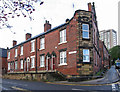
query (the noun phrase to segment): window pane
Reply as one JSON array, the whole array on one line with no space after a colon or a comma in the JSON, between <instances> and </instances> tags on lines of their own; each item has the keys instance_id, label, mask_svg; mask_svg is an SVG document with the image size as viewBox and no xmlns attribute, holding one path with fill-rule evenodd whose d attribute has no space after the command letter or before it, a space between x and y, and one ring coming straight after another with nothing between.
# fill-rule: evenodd
<instances>
[{"instance_id":1,"label":"window pane","mask_svg":"<svg viewBox=\"0 0 120 92\"><path fill-rule=\"evenodd\" d=\"M83 49L83 55L89 55L89 50L85 49Z\"/></svg>"},{"instance_id":2,"label":"window pane","mask_svg":"<svg viewBox=\"0 0 120 92\"><path fill-rule=\"evenodd\" d=\"M90 61L89 58L89 49L83 49L83 62L89 62Z\"/></svg>"},{"instance_id":3,"label":"window pane","mask_svg":"<svg viewBox=\"0 0 120 92\"><path fill-rule=\"evenodd\" d=\"M21 55L23 55L23 46L21 46Z\"/></svg>"},{"instance_id":4,"label":"window pane","mask_svg":"<svg viewBox=\"0 0 120 92\"><path fill-rule=\"evenodd\" d=\"M86 61L89 61L89 57L90 56L86 55Z\"/></svg>"},{"instance_id":5,"label":"window pane","mask_svg":"<svg viewBox=\"0 0 120 92\"><path fill-rule=\"evenodd\" d=\"M63 62L63 58L60 59L60 64L64 63Z\"/></svg>"},{"instance_id":6,"label":"window pane","mask_svg":"<svg viewBox=\"0 0 120 92\"><path fill-rule=\"evenodd\" d=\"M61 30L60 33L60 42L63 42L63 35Z\"/></svg>"},{"instance_id":7,"label":"window pane","mask_svg":"<svg viewBox=\"0 0 120 92\"><path fill-rule=\"evenodd\" d=\"M84 55L83 57L83 61L85 61L86 60L86 56Z\"/></svg>"},{"instance_id":8,"label":"window pane","mask_svg":"<svg viewBox=\"0 0 120 92\"><path fill-rule=\"evenodd\" d=\"M60 32L60 43L63 42L67 41L66 40L66 29L65 29L61 31Z\"/></svg>"},{"instance_id":9,"label":"window pane","mask_svg":"<svg viewBox=\"0 0 120 92\"><path fill-rule=\"evenodd\" d=\"M15 63L15 69L17 69L17 60Z\"/></svg>"},{"instance_id":10,"label":"window pane","mask_svg":"<svg viewBox=\"0 0 120 92\"><path fill-rule=\"evenodd\" d=\"M40 49L44 49L44 46L45 42L44 38L41 38L40 41Z\"/></svg>"},{"instance_id":11,"label":"window pane","mask_svg":"<svg viewBox=\"0 0 120 92\"><path fill-rule=\"evenodd\" d=\"M23 69L23 60L21 60L21 69Z\"/></svg>"},{"instance_id":12,"label":"window pane","mask_svg":"<svg viewBox=\"0 0 120 92\"><path fill-rule=\"evenodd\" d=\"M83 38L89 38L89 32L85 31L83 31Z\"/></svg>"},{"instance_id":13,"label":"window pane","mask_svg":"<svg viewBox=\"0 0 120 92\"><path fill-rule=\"evenodd\" d=\"M40 66L43 67L44 67L44 56L40 56Z\"/></svg>"},{"instance_id":14,"label":"window pane","mask_svg":"<svg viewBox=\"0 0 120 92\"><path fill-rule=\"evenodd\" d=\"M82 29L85 30L89 30L88 27L88 25L86 24L82 24Z\"/></svg>"},{"instance_id":15,"label":"window pane","mask_svg":"<svg viewBox=\"0 0 120 92\"><path fill-rule=\"evenodd\" d=\"M32 69L35 65L35 58L33 58L35 57L31 58L31 67Z\"/></svg>"},{"instance_id":16,"label":"window pane","mask_svg":"<svg viewBox=\"0 0 120 92\"><path fill-rule=\"evenodd\" d=\"M66 28L64 31L64 41L66 41Z\"/></svg>"}]
</instances>

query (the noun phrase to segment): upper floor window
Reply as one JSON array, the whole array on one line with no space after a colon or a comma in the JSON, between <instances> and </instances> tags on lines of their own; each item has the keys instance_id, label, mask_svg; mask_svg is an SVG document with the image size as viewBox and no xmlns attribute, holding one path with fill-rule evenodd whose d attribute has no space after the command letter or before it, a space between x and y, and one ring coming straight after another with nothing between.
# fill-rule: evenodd
<instances>
[{"instance_id":1,"label":"upper floor window","mask_svg":"<svg viewBox=\"0 0 120 92\"><path fill-rule=\"evenodd\" d=\"M45 38L41 38L40 41L40 50L43 49L45 49Z\"/></svg>"},{"instance_id":2,"label":"upper floor window","mask_svg":"<svg viewBox=\"0 0 120 92\"><path fill-rule=\"evenodd\" d=\"M60 43L62 43L66 42L66 29L65 29L61 31L60 32Z\"/></svg>"},{"instance_id":3,"label":"upper floor window","mask_svg":"<svg viewBox=\"0 0 120 92\"><path fill-rule=\"evenodd\" d=\"M44 61L44 55L43 55L41 56L40 57L40 67L44 67L45 66Z\"/></svg>"},{"instance_id":4,"label":"upper floor window","mask_svg":"<svg viewBox=\"0 0 120 92\"><path fill-rule=\"evenodd\" d=\"M23 55L23 46L21 46L21 50L20 55Z\"/></svg>"},{"instance_id":5,"label":"upper floor window","mask_svg":"<svg viewBox=\"0 0 120 92\"><path fill-rule=\"evenodd\" d=\"M21 67L19 68L23 69L23 60L20 60L21 65L20 63Z\"/></svg>"},{"instance_id":6,"label":"upper floor window","mask_svg":"<svg viewBox=\"0 0 120 92\"><path fill-rule=\"evenodd\" d=\"M89 25L87 24L82 24L82 29L83 33L82 34L83 38L89 39Z\"/></svg>"},{"instance_id":7,"label":"upper floor window","mask_svg":"<svg viewBox=\"0 0 120 92\"><path fill-rule=\"evenodd\" d=\"M15 57L17 57L17 49L15 49Z\"/></svg>"},{"instance_id":8,"label":"upper floor window","mask_svg":"<svg viewBox=\"0 0 120 92\"><path fill-rule=\"evenodd\" d=\"M31 56L31 68L34 68L35 66L35 56Z\"/></svg>"},{"instance_id":9,"label":"upper floor window","mask_svg":"<svg viewBox=\"0 0 120 92\"><path fill-rule=\"evenodd\" d=\"M90 62L90 60L89 49L83 49L83 62Z\"/></svg>"},{"instance_id":10,"label":"upper floor window","mask_svg":"<svg viewBox=\"0 0 120 92\"><path fill-rule=\"evenodd\" d=\"M61 53L60 51L60 65L67 65L66 58L66 51L62 51Z\"/></svg>"},{"instance_id":11,"label":"upper floor window","mask_svg":"<svg viewBox=\"0 0 120 92\"><path fill-rule=\"evenodd\" d=\"M8 53L8 59L10 59L10 50Z\"/></svg>"},{"instance_id":12,"label":"upper floor window","mask_svg":"<svg viewBox=\"0 0 120 92\"><path fill-rule=\"evenodd\" d=\"M35 40L31 41L31 52L34 52L35 50Z\"/></svg>"}]
</instances>

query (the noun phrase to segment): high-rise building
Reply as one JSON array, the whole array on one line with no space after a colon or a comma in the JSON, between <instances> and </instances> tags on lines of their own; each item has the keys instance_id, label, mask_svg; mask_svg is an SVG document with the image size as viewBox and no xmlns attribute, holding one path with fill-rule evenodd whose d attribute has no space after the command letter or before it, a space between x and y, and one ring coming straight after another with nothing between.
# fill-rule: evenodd
<instances>
[{"instance_id":1,"label":"high-rise building","mask_svg":"<svg viewBox=\"0 0 120 92\"><path fill-rule=\"evenodd\" d=\"M120 0L118 3L118 45L120 45Z\"/></svg>"},{"instance_id":2,"label":"high-rise building","mask_svg":"<svg viewBox=\"0 0 120 92\"><path fill-rule=\"evenodd\" d=\"M100 31L100 38L103 42L104 41L105 44L108 49L109 49L117 45L117 34L115 30L111 29L107 30L104 30Z\"/></svg>"}]
</instances>

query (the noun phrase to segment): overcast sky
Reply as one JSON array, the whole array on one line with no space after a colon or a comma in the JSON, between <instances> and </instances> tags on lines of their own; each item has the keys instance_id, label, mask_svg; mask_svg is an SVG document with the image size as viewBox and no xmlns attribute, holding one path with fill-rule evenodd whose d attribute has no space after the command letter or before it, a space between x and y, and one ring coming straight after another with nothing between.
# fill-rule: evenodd
<instances>
[{"instance_id":1,"label":"overcast sky","mask_svg":"<svg viewBox=\"0 0 120 92\"><path fill-rule=\"evenodd\" d=\"M116 31L118 31L118 1L120 0L43 0L44 2L44 4L40 6L39 4L36 4L35 8L36 10L32 15L32 17L35 19L32 21L30 21L29 18L25 18L21 17L13 19L12 19L8 22L14 27L10 29L4 28L5 29L0 29L0 47L5 48L10 47L8 48L12 47L12 42L13 40L17 40L18 45L21 42L25 41L25 34L27 33L31 33L32 35L32 37L41 33L44 31L44 27L45 20L49 20L52 25L52 28L61 24L65 23L65 21L68 17L69 19L73 17L75 11L79 9L84 10L88 10L88 8L87 3L92 2L90 3L95 2L96 13L97 15L98 27L99 31L102 30L113 29ZM13 34L14 31L17 34ZM73 5L74 3L74 7L73 9Z\"/></svg>"}]
</instances>

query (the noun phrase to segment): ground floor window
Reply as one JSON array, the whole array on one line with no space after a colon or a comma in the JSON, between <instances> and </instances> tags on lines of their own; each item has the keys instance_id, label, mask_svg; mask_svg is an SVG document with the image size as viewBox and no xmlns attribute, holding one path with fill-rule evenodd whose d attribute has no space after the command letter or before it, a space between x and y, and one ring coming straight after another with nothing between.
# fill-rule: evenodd
<instances>
[{"instance_id":1,"label":"ground floor window","mask_svg":"<svg viewBox=\"0 0 120 92\"><path fill-rule=\"evenodd\" d=\"M23 69L23 60L20 61L21 65L21 69Z\"/></svg>"},{"instance_id":2,"label":"ground floor window","mask_svg":"<svg viewBox=\"0 0 120 92\"><path fill-rule=\"evenodd\" d=\"M8 63L8 70L10 70L10 63Z\"/></svg>"},{"instance_id":3,"label":"ground floor window","mask_svg":"<svg viewBox=\"0 0 120 92\"><path fill-rule=\"evenodd\" d=\"M66 65L67 64L66 59L66 51L62 51L61 53L60 51L60 65Z\"/></svg>"},{"instance_id":4,"label":"ground floor window","mask_svg":"<svg viewBox=\"0 0 120 92\"><path fill-rule=\"evenodd\" d=\"M90 60L89 49L83 49L83 62L90 62Z\"/></svg>"},{"instance_id":5,"label":"ground floor window","mask_svg":"<svg viewBox=\"0 0 120 92\"><path fill-rule=\"evenodd\" d=\"M35 66L35 57L33 57L35 56L31 57L31 68L34 68Z\"/></svg>"},{"instance_id":6,"label":"ground floor window","mask_svg":"<svg viewBox=\"0 0 120 92\"><path fill-rule=\"evenodd\" d=\"M19 62L15 61L15 69L17 69L17 63Z\"/></svg>"},{"instance_id":7,"label":"ground floor window","mask_svg":"<svg viewBox=\"0 0 120 92\"><path fill-rule=\"evenodd\" d=\"M40 67L44 67L45 66L44 63L44 55L43 55L41 56L40 57Z\"/></svg>"}]
</instances>

